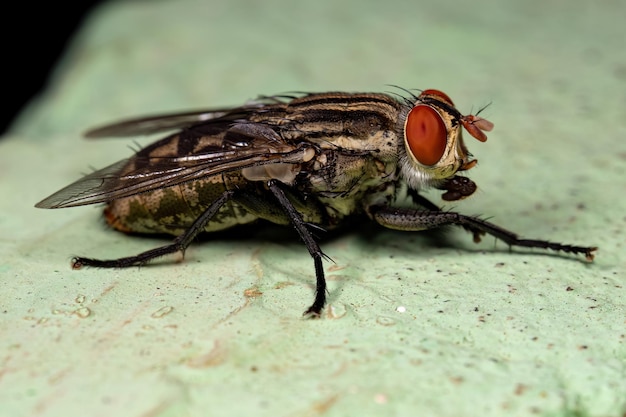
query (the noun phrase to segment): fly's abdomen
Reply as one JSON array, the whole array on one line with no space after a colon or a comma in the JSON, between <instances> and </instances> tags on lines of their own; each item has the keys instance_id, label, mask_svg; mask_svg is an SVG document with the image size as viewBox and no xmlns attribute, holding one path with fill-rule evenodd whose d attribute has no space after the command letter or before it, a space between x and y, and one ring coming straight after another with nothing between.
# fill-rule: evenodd
<instances>
[{"instance_id":1,"label":"fly's abdomen","mask_svg":"<svg viewBox=\"0 0 626 417\"><path fill-rule=\"evenodd\" d=\"M222 175L218 175L199 180L192 181L175 186L163 188L110 202L104 211L104 217L110 226L121 231L131 233L163 233L177 235L184 233L192 224L227 188ZM224 205L206 226L204 230L208 232L222 230L236 225L249 223L257 219L256 215L252 214L235 202L231 201Z\"/></svg>"}]
</instances>

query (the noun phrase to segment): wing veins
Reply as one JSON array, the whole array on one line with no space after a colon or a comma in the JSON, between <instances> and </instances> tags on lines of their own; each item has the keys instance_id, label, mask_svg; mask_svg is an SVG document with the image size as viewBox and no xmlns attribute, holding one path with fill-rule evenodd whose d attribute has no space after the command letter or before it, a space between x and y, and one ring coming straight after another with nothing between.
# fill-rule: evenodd
<instances>
[{"instance_id":1,"label":"wing veins","mask_svg":"<svg viewBox=\"0 0 626 417\"><path fill-rule=\"evenodd\" d=\"M102 203L162 188L174 186L190 181L226 172L242 169L248 167L276 163L299 163L303 161L304 153L308 147L302 146L287 152L279 153L254 153L226 160L221 159L217 160L212 159L198 163L194 160L188 162L196 162L182 167L178 158L172 158L173 166L164 168L159 168L165 158L140 158L136 157L123 160L88 175L67 186L38 203L35 207L44 208L62 208ZM145 163L141 168L124 173L130 164ZM153 163L155 159L160 162Z\"/></svg>"}]
</instances>

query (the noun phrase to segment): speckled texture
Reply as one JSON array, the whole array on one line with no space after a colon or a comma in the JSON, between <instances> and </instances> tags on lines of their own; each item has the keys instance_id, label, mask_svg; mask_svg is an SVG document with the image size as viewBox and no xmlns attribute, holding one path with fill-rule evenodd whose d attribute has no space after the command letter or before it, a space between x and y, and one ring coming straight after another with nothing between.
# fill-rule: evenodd
<instances>
[{"instance_id":1,"label":"speckled texture","mask_svg":"<svg viewBox=\"0 0 626 417\"><path fill-rule=\"evenodd\" d=\"M361 1L195 1L114 2L94 13L45 94L24 113L10 135L0 142L0 277L2 281L0 336L0 416L157 416L470 415L622 416L626 411L626 257L624 248L626 219L626 58L623 52L625 3L619 2L475 1L459 8L458 2ZM259 94L304 90L385 91L387 84L444 90L466 112L492 102L483 114L497 125L486 143L467 142L480 163L470 174L480 187L474 198L447 206L468 214L482 213L495 222L532 237L601 246L593 265L573 258L508 250L489 239L477 247L463 231L449 231L445 244L431 235L372 230L344 235L322 245L335 262L327 262L330 306L321 321L305 321L299 316L313 296L313 264L302 245L264 229L242 240L222 237L192 245L183 263L176 256L142 269L72 271L68 265L71 254L111 257L132 254L165 243L157 238L131 238L104 228L99 207L46 211L31 208L38 201L93 167L101 167L129 155L130 140L82 141L78 136L85 128L121 117L155 112L240 103Z\"/></svg>"}]
</instances>

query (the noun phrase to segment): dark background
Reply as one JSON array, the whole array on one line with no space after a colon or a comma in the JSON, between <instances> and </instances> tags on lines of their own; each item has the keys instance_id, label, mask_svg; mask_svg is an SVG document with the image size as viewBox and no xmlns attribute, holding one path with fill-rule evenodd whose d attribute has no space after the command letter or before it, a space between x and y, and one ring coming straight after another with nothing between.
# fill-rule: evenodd
<instances>
[{"instance_id":1,"label":"dark background","mask_svg":"<svg viewBox=\"0 0 626 417\"><path fill-rule=\"evenodd\" d=\"M3 17L4 22L0 30L0 34L4 47L3 53L4 61L2 67L3 76L2 103L3 110L0 114L0 134L4 134L14 118L29 100L45 88L50 73L88 12L104 0L85 1L69 3L49 2L11 2L11 10L7 9Z\"/></svg>"}]
</instances>

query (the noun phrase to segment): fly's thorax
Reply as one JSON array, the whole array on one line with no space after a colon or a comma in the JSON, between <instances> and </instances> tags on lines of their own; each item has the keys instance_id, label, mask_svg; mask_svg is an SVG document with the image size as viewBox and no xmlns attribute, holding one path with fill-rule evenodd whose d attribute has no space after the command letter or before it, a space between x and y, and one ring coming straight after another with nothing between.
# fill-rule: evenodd
<instances>
[{"instance_id":1,"label":"fly's thorax","mask_svg":"<svg viewBox=\"0 0 626 417\"><path fill-rule=\"evenodd\" d=\"M326 93L303 96L290 101L282 114L273 121L279 128L281 137L290 142L304 141L317 144L320 148L331 148L341 151L361 152L366 151L379 154L384 152L395 153L398 119L402 104L387 94L360 94Z\"/></svg>"},{"instance_id":2,"label":"fly's thorax","mask_svg":"<svg viewBox=\"0 0 626 417\"><path fill-rule=\"evenodd\" d=\"M389 153L385 150L378 152L368 148L359 148L364 142L354 142L354 138L344 137L336 137L331 141L319 142L319 152L316 157L303 167L303 172L298 178L296 183L305 194L317 198L322 204L327 214L328 222L324 227L331 228L340 223L345 217L362 212L364 208L370 206L372 200L389 202L386 194L393 194L389 187L393 188L397 179L397 162L395 158L395 151L391 152L394 146L389 145ZM382 138L386 134L379 132L378 136ZM342 144L340 149L337 144Z\"/></svg>"},{"instance_id":3,"label":"fly's thorax","mask_svg":"<svg viewBox=\"0 0 626 417\"><path fill-rule=\"evenodd\" d=\"M388 187L383 184L392 183L397 179L398 147L402 146L397 127L402 103L387 94L361 94L328 93L304 96L294 99L286 105L275 108L258 116L260 122L274 125L284 141L298 147L307 144L300 164L292 165L285 163L261 165L243 169L242 174L247 180L260 181L272 178L296 187L311 199L318 199L325 208L332 223L361 210L366 197Z\"/></svg>"},{"instance_id":4,"label":"fly's thorax","mask_svg":"<svg viewBox=\"0 0 626 417\"><path fill-rule=\"evenodd\" d=\"M455 108L451 99L445 94L437 90L425 90L417 97L413 107L404 108L399 121L402 125L403 145L400 149L400 161L402 176L410 188L417 189L439 185L454 176L459 171L466 170L476 165L476 160L472 159L464 143L462 135L463 126L472 136L481 141L486 141L486 136L482 131L490 131L493 126L490 122L473 115L464 116Z\"/></svg>"},{"instance_id":5,"label":"fly's thorax","mask_svg":"<svg viewBox=\"0 0 626 417\"><path fill-rule=\"evenodd\" d=\"M372 185L377 186L381 181L394 180L397 164L397 141L395 135L392 131L377 131L366 138L351 136L339 136L311 139L317 148L317 153L311 161L303 166L303 170L312 186L312 192L325 192L349 194L355 187L366 188Z\"/></svg>"}]
</instances>

